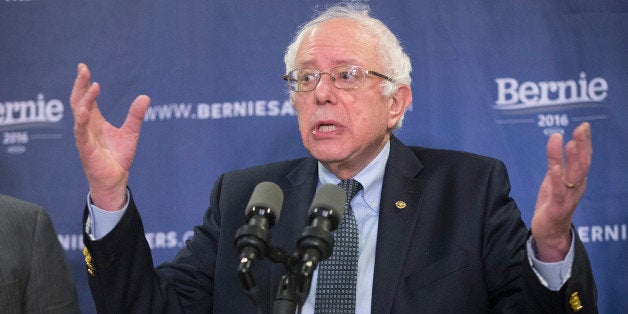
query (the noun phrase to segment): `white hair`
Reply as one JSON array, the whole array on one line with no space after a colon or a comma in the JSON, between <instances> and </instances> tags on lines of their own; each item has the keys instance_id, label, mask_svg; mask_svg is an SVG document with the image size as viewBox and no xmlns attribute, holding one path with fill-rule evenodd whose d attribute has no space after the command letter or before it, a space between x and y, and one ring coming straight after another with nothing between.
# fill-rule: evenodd
<instances>
[{"instance_id":1,"label":"white hair","mask_svg":"<svg viewBox=\"0 0 628 314\"><path fill-rule=\"evenodd\" d=\"M348 3L344 5L337 5L329 8L305 24L300 27L292 42L287 48L284 58L287 73L295 68L296 56L297 51L305 35L318 25L329 20L343 18L352 20L358 23L364 31L373 35L376 39L379 47L377 52L380 58L380 62L385 68L382 72L394 80L391 82L384 80L384 88L383 92L384 96L393 96L397 90L399 84L410 85L411 81L410 73L412 69L410 59L401 46L400 42L387 26L379 20L370 16L368 7L363 5L357 6ZM400 127L404 116L402 116L395 128Z\"/></svg>"}]
</instances>

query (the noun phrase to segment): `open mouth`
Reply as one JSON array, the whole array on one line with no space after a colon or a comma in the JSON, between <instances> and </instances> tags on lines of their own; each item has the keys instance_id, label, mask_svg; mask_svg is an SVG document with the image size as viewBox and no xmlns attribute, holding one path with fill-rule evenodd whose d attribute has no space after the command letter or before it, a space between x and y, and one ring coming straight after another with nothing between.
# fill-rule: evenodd
<instances>
[{"instance_id":1,"label":"open mouth","mask_svg":"<svg viewBox=\"0 0 628 314\"><path fill-rule=\"evenodd\" d=\"M317 131L320 132L329 132L334 131L337 129L336 125L330 124L322 124L318 126Z\"/></svg>"}]
</instances>

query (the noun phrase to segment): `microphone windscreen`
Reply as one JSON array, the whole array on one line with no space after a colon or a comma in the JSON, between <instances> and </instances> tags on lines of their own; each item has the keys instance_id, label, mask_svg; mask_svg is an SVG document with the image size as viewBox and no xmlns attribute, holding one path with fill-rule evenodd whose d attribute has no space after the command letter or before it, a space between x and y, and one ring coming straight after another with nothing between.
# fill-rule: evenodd
<instances>
[{"instance_id":1,"label":"microphone windscreen","mask_svg":"<svg viewBox=\"0 0 628 314\"><path fill-rule=\"evenodd\" d=\"M277 220L280 214L283 202L283 192L280 187L276 184L271 182L260 182L255 188L251 196L248 204L246 208L245 215L248 217L249 214L254 207L261 207L270 209L274 215Z\"/></svg>"},{"instance_id":2,"label":"microphone windscreen","mask_svg":"<svg viewBox=\"0 0 628 314\"><path fill-rule=\"evenodd\" d=\"M321 208L325 208L331 210L331 214L337 217L340 222L344 214L344 207L346 200L346 194L344 190L340 187L336 185L332 184L323 184L317 191L315 195L309 210L310 215L314 209Z\"/></svg>"}]
</instances>

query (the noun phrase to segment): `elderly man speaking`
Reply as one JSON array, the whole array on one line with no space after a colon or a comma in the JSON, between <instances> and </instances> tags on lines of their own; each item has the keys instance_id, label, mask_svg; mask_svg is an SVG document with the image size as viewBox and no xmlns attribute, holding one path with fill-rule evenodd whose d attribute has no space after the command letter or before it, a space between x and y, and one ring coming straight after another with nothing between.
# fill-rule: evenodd
<instances>
[{"instance_id":1,"label":"elderly man speaking","mask_svg":"<svg viewBox=\"0 0 628 314\"><path fill-rule=\"evenodd\" d=\"M96 102L101 87L91 82L88 67L80 63L70 101L74 112L76 142L90 189L85 224L85 245L92 262L88 266L90 286L98 311L117 313L190 312L240 313L271 312L282 274L281 266L265 261L258 262L252 271L257 282L255 299L244 293L235 269L241 259L234 242L248 197L259 182L273 182L284 192L283 211L273 230L273 242L292 248L309 219L307 210L319 186L338 183L347 189L348 205L333 235L335 246L330 257L320 262L311 277L310 293L298 300L300 313L472 313L503 312L556 313L568 311L597 312L596 289L586 252L571 225L571 218L584 191L592 152L589 123L584 123L575 129L572 140L563 149L562 136L552 135L547 144L548 170L539 192L534 216L528 231L511 196L505 165L501 161L468 153L407 146L393 135L412 100L410 61L397 39L382 22L351 6L335 6L326 10L301 28L285 53L287 87L298 116L299 133L310 156L221 174L214 186L209 207L193 237L171 262L154 268L136 205L127 185L144 114L150 99L142 94L131 105L126 120L120 128L113 127L102 117Z\"/></svg>"}]
</instances>

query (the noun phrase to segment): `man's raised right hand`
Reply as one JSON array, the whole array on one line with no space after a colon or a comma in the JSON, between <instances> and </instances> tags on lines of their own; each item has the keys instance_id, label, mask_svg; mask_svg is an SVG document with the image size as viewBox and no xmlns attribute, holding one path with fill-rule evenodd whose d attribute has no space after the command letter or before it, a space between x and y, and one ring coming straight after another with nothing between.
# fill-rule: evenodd
<instances>
[{"instance_id":1,"label":"man's raised right hand","mask_svg":"<svg viewBox=\"0 0 628 314\"><path fill-rule=\"evenodd\" d=\"M143 95L138 96L131 105L123 125L119 128L112 126L102 115L98 107L96 100L100 93L100 87L98 83L92 83L90 71L86 65L81 63L77 69L77 75L70 98L70 102L75 121L74 128L76 143L81 161L89 184L91 198L94 205L104 210L113 211L121 209L125 202L127 184L130 170L136 151L140 130L144 115L150 103L150 97Z\"/></svg>"}]
</instances>

